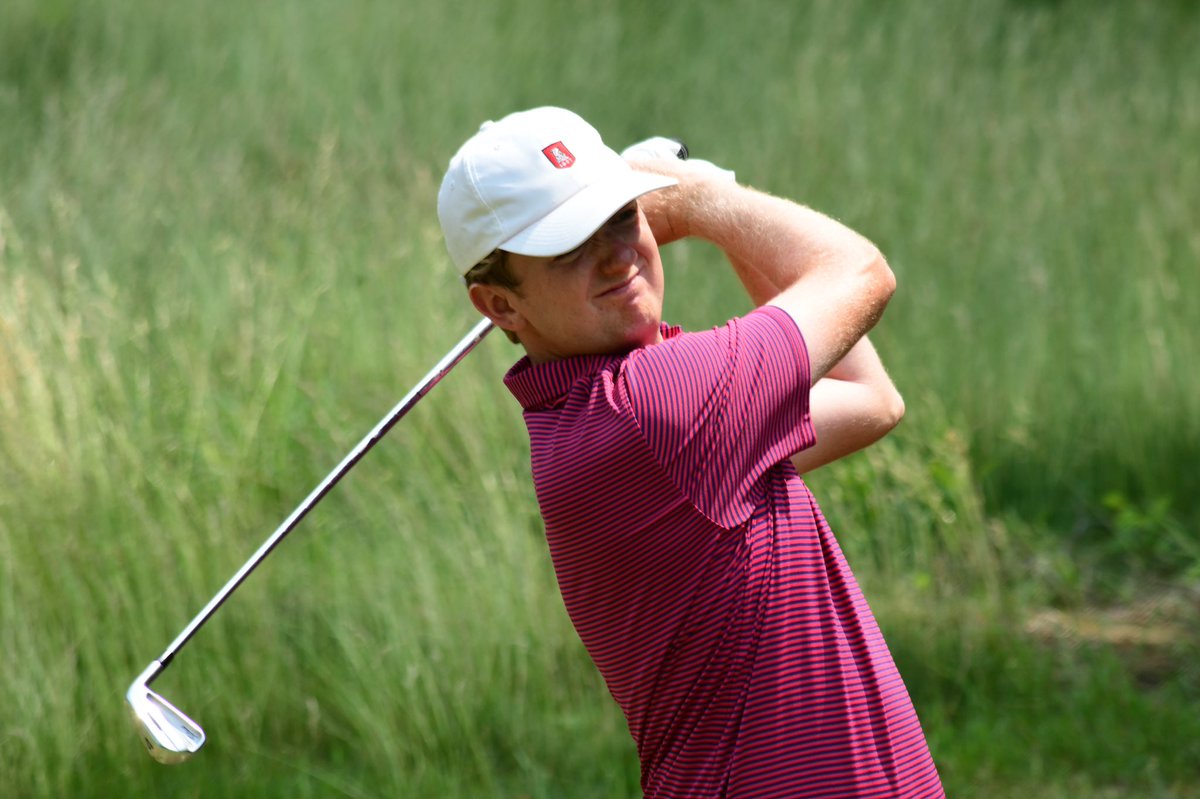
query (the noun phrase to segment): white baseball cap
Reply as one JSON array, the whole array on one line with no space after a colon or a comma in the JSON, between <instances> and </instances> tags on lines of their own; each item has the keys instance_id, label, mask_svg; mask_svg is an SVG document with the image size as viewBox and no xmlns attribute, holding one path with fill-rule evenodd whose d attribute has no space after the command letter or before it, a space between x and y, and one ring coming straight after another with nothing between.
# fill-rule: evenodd
<instances>
[{"instance_id":1,"label":"white baseball cap","mask_svg":"<svg viewBox=\"0 0 1200 799\"><path fill-rule=\"evenodd\" d=\"M438 195L438 214L449 254L459 271L463 274L495 249L531 256L552 256L571 251L584 242L622 207L643 194L678 183L674 178L634 171L623 157L605 145L597 131L579 116L562 108L544 107L510 114L498 121L485 123L452 157Z\"/></svg>"}]
</instances>

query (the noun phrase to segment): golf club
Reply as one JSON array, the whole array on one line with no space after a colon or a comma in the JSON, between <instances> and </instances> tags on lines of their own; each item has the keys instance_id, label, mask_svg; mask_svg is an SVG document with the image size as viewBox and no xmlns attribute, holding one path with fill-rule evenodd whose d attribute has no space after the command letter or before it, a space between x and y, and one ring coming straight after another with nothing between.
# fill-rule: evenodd
<instances>
[{"instance_id":1,"label":"golf club","mask_svg":"<svg viewBox=\"0 0 1200 799\"><path fill-rule=\"evenodd\" d=\"M178 652L245 579L304 517L390 429L403 416L483 339L493 326L490 320L483 319L445 355L308 496L275 531L163 652L132 683L126 693L126 701L133 720L151 757L161 763L170 764L184 762L202 747L206 739L204 729L149 687L169 664Z\"/></svg>"}]
</instances>

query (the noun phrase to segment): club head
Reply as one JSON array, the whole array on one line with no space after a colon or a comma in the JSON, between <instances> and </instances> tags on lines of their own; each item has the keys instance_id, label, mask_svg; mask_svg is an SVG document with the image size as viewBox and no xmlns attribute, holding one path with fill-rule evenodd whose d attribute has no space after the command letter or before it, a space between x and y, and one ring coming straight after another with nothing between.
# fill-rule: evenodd
<instances>
[{"instance_id":1,"label":"club head","mask_svg":"<svg viewBox=\"0 0 1200 799\"><path fill-rule=\"evenodd\" d=\"M126 694L126 701L135 724L150 756L160 763L173 764L187 760L202 747L206 739L205 733L199 725L147 686L147 682L162 668L160 661L154 661L149 668L131 684Z\"/></svg>"}]
</instances>

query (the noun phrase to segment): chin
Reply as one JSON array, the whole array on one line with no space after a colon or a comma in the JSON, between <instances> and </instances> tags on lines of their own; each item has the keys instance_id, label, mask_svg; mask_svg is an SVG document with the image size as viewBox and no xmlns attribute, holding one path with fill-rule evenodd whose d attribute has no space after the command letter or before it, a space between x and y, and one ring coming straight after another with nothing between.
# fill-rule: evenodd
<instances>
[{"instance_id":1,"label":"chin","mask_svg":"<svg viewBox=\"0 0 1200 799\"><path fill-rule=\"evenodd\" d=\"M656 320L648 320L630 335L628 341L630 348L634 348L653 345L660 340L660 322Z\"/></svg>"}]
</instances>

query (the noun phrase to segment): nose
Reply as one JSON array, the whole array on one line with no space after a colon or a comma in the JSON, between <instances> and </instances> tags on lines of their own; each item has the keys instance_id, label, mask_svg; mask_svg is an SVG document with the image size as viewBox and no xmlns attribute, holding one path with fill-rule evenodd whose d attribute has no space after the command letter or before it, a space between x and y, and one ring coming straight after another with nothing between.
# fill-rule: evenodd
<instances>
[{"instance_id":1,"label":"nose","mask_svg":"<svg viewBox=\"0 0 1200 799\"><path fill-rule=\"evenodd\" d=\"M628 269L630 265L635 264L638 256L634 247L627 242L617 237L611 237L604 242L604 249L600 261L600 267L602 271L617 273Z\"/></svg>"},{"instance_id":2,"label":"nose","mask_svg":"<svg viewBox=\"0 0 1200 799\"><path fill-rule=\"evenodd\" d=\"M622 230L609 225L598 230L594 240L602 247L601 259L605 268L626 267L637 259L637 253L632 245L635 238Z\"/></svg>"}]
</instances>

